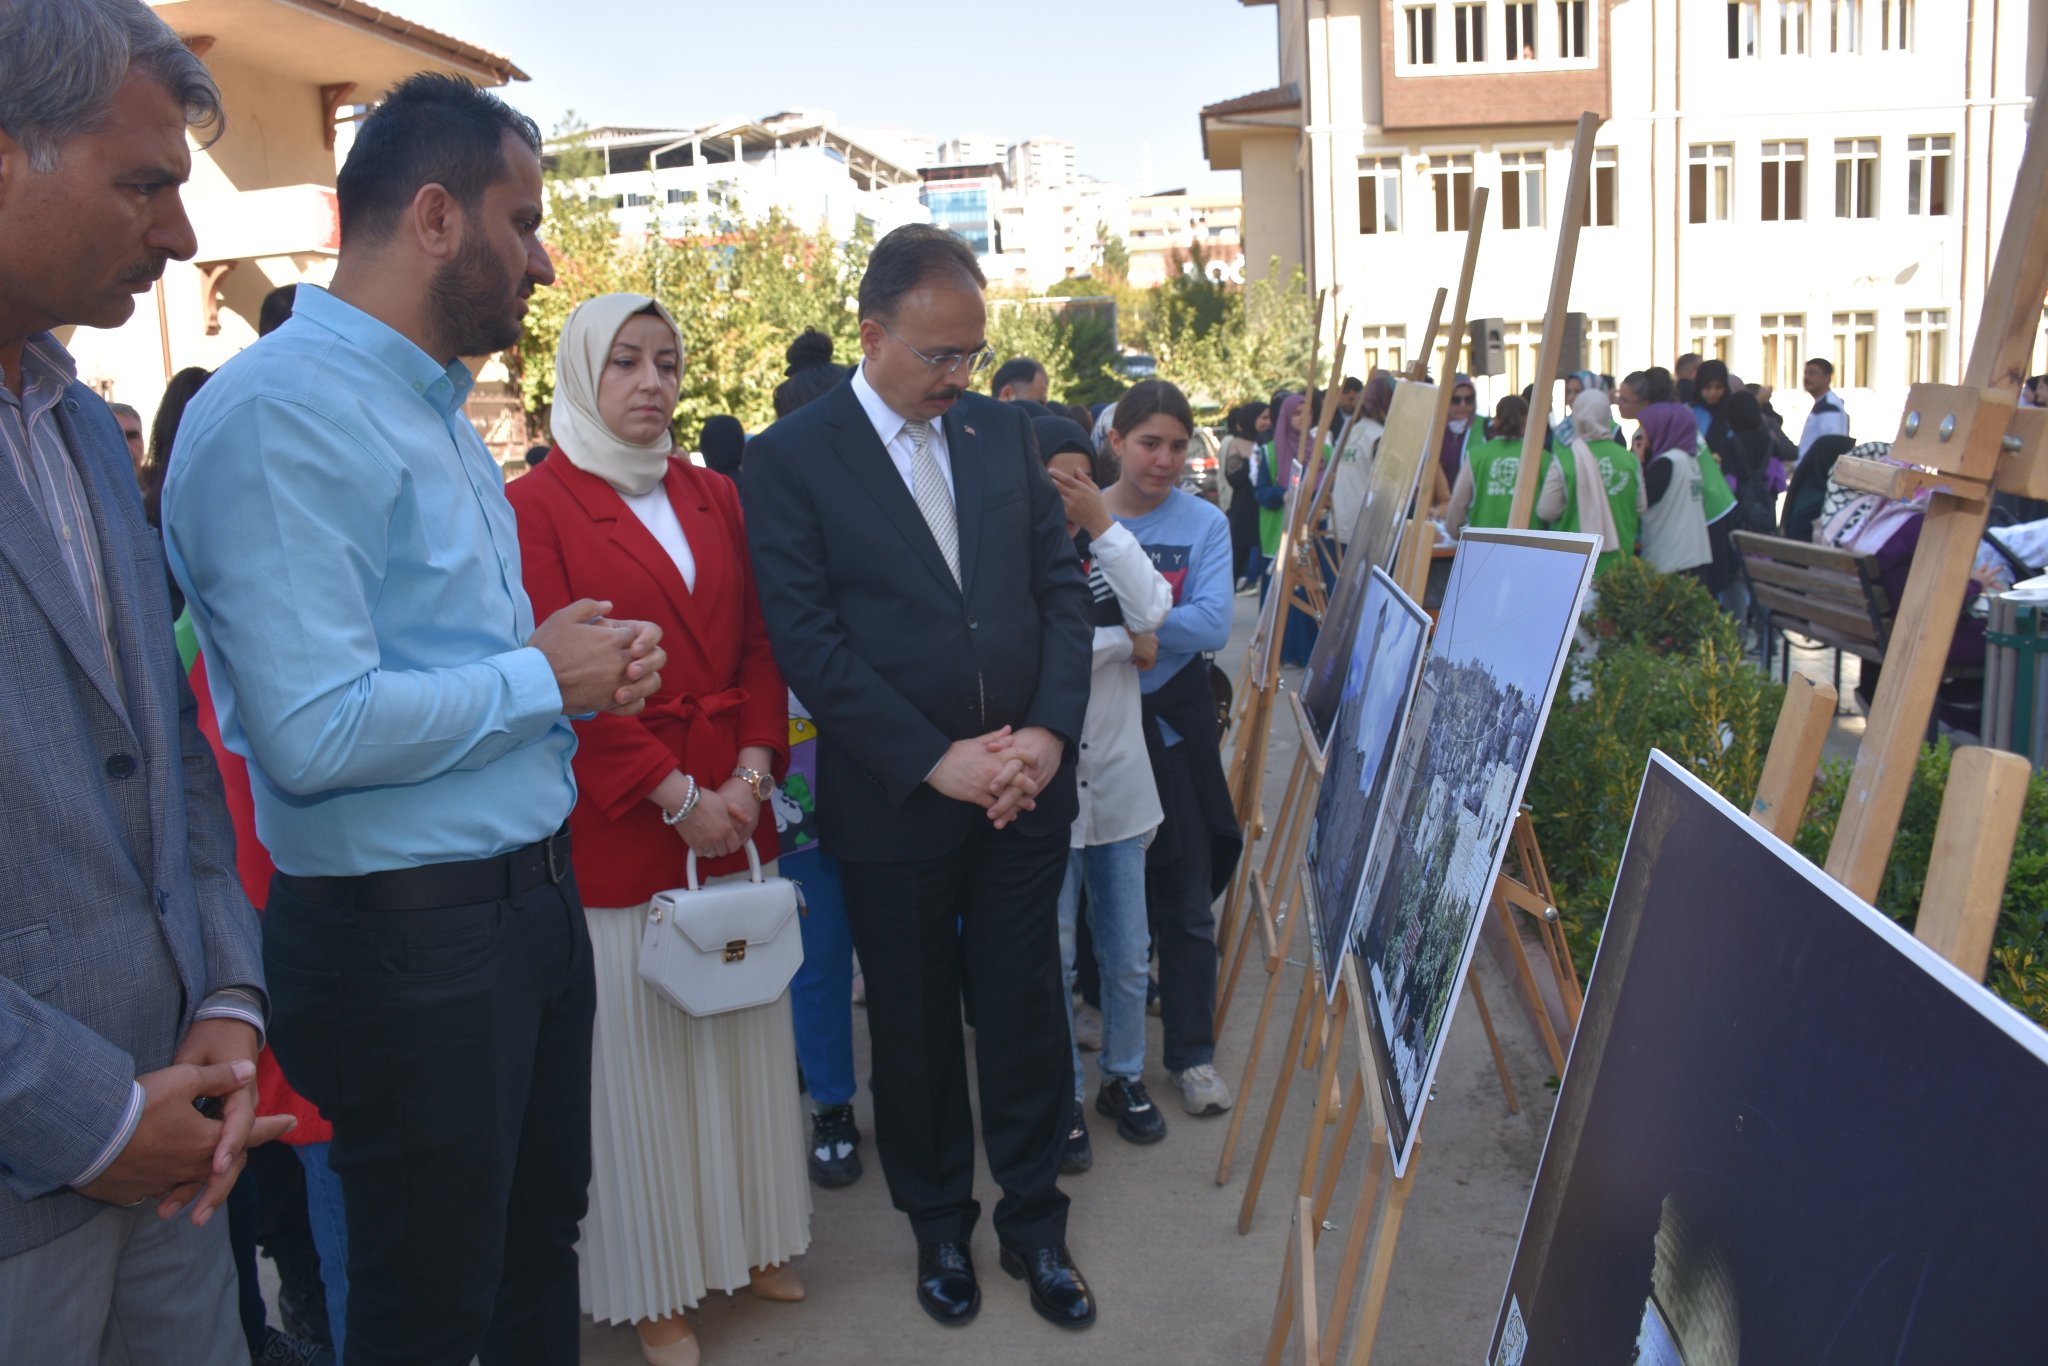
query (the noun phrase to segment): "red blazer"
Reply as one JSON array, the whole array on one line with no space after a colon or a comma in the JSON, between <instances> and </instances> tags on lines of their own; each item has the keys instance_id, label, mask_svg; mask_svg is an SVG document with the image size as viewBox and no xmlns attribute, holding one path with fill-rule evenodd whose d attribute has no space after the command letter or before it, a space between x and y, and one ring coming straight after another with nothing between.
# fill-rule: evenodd
<instances>
[{"instance_id":1,"label":"red blazer","mask_svg":"<svg viewBox=\"0 0 2048 1366\"><path fill-rule=\"evenodd\" d=\"M580 796L570 818L577 881L586 906L632 906L685 883L686 845L645 797L677 767L710 789L729 778L744 747L772 748L778 779L787 771L787 692L773 659L755 590L737 489L729 477L671 459L664 484L696 563L696 590L690 591L667 553L607 482L574 466L557 448L543 464L506 488L517 517L525 583L538 621L581 597L610 600L617 618L649 621L661 626L667 658L661 688L635 718L604 714L575 724L579 742L573 763ZM753 841L764 863L778 852L773 810L765 805ZM740 871L748 866L743 852L700 865L700 877Z\"/></svg>"}]
</instances>

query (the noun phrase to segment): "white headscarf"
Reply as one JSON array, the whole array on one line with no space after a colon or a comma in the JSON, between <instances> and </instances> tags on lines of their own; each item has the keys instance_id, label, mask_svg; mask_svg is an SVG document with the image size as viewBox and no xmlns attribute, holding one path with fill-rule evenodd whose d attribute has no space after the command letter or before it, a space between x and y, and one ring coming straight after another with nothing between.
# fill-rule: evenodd
<instances>
[{"instance_id":1,"label":"white headscarf","mask_svg":"<svg viewBox=\"0 0 2048 1366\"><path fill-rule=\"evenodd\" d=\"M1601 469L1588 444L1590 440L1611 440L1614 428L1611 405L1607 395L1596 386L1588 386L1573 400L1570 423L1573 429L1570 444L1573 457L1579 507L1579 531L1601 536L1601 552L1627 548L1620 545L1618 528L1608 501Z\"/></svg>"},{"instance_id":2,"label":"white headscarf","mask_svg":"<svg viewBox=\"0 0 2048 1366\"><path fill-rule=\"evenodd\" d=\"M636 294L615 293L595 297L579 305L565 322L558 345L554 396L550 424L557 445L572 465L601 478L622 494L636 496L648 493L663 479L675 444L666 428L649 444L630 443L613 431L601 416L596 397L613 342L628 319L651 308L682 344L674 319L656 300Z\"/></svg>"}]
</instances>

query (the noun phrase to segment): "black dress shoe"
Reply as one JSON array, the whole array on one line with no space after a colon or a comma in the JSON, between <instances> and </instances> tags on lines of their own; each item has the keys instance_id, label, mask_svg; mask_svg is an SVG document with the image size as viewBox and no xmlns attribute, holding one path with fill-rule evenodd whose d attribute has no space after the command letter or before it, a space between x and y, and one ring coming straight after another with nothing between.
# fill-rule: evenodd
<instances>
[{"instance_id":1,"label":"black dress shoe","mask_svg":"<svg viewBox=\"0 0 2048 1366\"><path fill-rule=\"evenodd\" d=\"M1061 1174L1078 1174L1087 1172L1093 1165L1092 1145L1081 1104L1077 1100L1071 1108L1070 1129L1065 1141L1060 1164Z\"/></svg>"},{"instance_id":2,"label":"black dress shoe","mask_svg":"<svg viewBox=\"0 0 2048 1366\"><path fill-rule=\"evenodd\" d=\"M1020 1252L1005 1247L1000 1250L1000 1265L1012 1278L1027 1280L1031 1305L1041 1317L1061 1327L1084 1328L1095 1322L1096 1310L1092 1294L1064 1246Z\"/></svg>"},{"instance_id":3,"label":"black dress shoe","mask_svg":"<svg viewBox=\"0 0 2048 1366\"><path fill-rule=\"evenodd\" d=\"M923 1310L935 1320L947 1326L961 1326L972 1320L979 1311L981 1296L968 1244L964 1242L919 1243L918 1257L917 1299Z\"/></svg>"}]
</instances>

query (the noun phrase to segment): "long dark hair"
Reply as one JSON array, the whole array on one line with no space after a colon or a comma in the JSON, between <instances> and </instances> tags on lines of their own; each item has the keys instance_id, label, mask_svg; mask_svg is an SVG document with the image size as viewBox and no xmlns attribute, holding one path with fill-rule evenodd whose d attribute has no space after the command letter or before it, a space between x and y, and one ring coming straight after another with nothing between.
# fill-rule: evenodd
<instances>
[{"instance_id":1,"label":"long dark hair","mask_svg":"<svg viewBox=\"0 0 2048 1366\"><path fill-rule=\"evenodd\" d=\"M177 432L187 405L211 376L212 370L194 366L178 371L167 384L152 421L147 456L141 481L146 516L151 527L161 529L161 499Z\"/></svg>"}]
</instances>

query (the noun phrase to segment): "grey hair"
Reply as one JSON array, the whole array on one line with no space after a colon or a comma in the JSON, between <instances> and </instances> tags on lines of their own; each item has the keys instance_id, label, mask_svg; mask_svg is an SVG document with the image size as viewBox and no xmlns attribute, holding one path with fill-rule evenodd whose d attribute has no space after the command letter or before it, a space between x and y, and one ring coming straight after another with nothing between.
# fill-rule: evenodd
<instances>
[{"instance_id":1,"label":"grey hair","mask_svg":"<svg viewBox=\"0 0 2048 1366\"><path fill-rule=\"evenodd\" d=\"M183 106L188 125L206 131L205 146L219 136L225 122L220 93L208 69L143 0L0 0L0 127L22 145L34 170L46 173L56 168L65 142L99 128L117 92L132 70L144 73L159 81Z\"/></svg>"}]
</instances>

